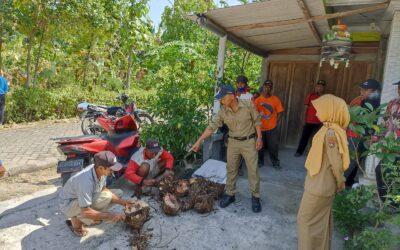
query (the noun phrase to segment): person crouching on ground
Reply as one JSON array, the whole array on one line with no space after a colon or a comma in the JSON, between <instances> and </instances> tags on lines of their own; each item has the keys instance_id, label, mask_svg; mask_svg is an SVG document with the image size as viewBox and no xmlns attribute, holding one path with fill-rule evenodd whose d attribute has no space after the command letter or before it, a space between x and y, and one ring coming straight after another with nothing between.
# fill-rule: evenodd
<instances>
[{"instance_id":1,"label":"person crouching on ground","mask_svg":"<svg viewBox=\"0 0 400 250\"><path fill-rule=\"evenodd\" d=\"M112 213L107 211L113 204L117 204L128 207L132 205L131 201L125 200L120 198L123 194L122 190L114 189L110 190L106 188L106 177L112 175L113 171L118 171L123 167L117 161L116 157L111 151L103 151L94 155L94 164L87 167L70 178L62 188L59 195L59 205L60 209L67 217L72 219L66 221L67 225L75 235L82 237L87 235L88 231L84 228L83 224L90 225L94 225L99 223L103 220L114 222L124 221L125 217L124 213Z\"/></svg>"},{"instance_id":2,"label":"person crouching on ground","mask_svg":"<svg viewBox=\"0 0 400 250\"><path fill-rule=\"evenodd\" d=\"M348 168L350 160L346 134L346 129L349 124L350 116L347 106L344 99L328 94L320 97L312 102L317 111L317 115L323 126L314 137L312 143L305 165L307 172L304 187L304 191L297 217L298 229L298 250L326 250L331 248L332 224L332 204L336 193L342 191L345 187L345 180L343 176L344 171Z\"/></svg>"},{"instance_id":3,"label":"person crouching on ground","mask_svg":"<svg viewBox=\"0 0 400 250\"><path fill-rule=\"evenodd\" d=\"M150 188L155 186L164 178L169 175L174 175L173 171L174 159L172 155L169 152L162 148L158 140L154 139L148 139L145 147L141 147L138 151L133 154L128 164L127 168L125 172L125 178L130 181L136 184L138 188L136 191L138 195L144 192L148 192Z\"/></svg>"}]
</instances>

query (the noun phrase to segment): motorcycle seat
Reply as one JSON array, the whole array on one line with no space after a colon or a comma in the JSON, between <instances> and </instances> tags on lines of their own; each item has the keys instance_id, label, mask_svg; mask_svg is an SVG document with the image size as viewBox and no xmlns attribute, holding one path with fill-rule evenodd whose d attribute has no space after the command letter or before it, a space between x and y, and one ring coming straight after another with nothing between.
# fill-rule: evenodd
<instances>
[{"instance_id":1,"label":"motorcycle seat","mask_svg":"<svg viewBox=\"0 0 400 250\"><path fill-rule=\"evenodd\" d=\"M83 135L79 136L64 137L50 138L53 140L61 141L78 140L82 140L101 139L101 136L97 135Z\"/></svg>"},{"instance_id":2,"label":"motorcycle seat","mask_svg":"<svg viewBox=\"0 0 400 250\"><path fill-rule=\"evenodd\" d=\"M111 143L114 147L117 147L122 141L128 137L133 136L138 133L136 132L138 131L131 131L129 132L121 133L117 134L113 134L109 135L109 134L105 136L105 139Z\"/></svg>"}]
</instances>

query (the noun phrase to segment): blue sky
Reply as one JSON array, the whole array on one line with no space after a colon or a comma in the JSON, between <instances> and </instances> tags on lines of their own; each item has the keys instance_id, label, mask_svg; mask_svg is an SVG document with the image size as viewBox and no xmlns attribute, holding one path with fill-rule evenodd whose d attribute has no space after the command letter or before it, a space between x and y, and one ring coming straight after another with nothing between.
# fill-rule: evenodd
<instances>
[{"instance_id":1,"label":"blue sky","mask_svg":"<svg viewBox=\"0 0 400 250\"><path fill-rule=\"evenodd\" d=\"M157 28L161 20L161 16L165 7L166 6L170 5L169 1L167 0L150 0L150 4L149 5L150 9L149 11L149 15L153 22L156 28ZM241 4L236 0L226 0L227 3L231 6ZM170 0L171 2L174 0Z\"/></svg>"}]
</instances>

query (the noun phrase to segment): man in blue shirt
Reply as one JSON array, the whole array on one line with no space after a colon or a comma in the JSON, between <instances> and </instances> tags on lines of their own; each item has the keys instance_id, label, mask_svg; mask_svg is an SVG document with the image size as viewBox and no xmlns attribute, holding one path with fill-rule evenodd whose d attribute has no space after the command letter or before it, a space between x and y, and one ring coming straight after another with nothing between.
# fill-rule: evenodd
<instances>
[{"instance_id":1,"label":"man in blue shirt","mask_svg":"<svg viewBox=\"0 0 400 250\"><path fill-rule=\"evenodd\" d=\"M6 78L5 78L2 70L0 70L0 127L4 122L5 102L5 98L6 94L8 91L8 82Z\"/></svg>"}]
</instances>

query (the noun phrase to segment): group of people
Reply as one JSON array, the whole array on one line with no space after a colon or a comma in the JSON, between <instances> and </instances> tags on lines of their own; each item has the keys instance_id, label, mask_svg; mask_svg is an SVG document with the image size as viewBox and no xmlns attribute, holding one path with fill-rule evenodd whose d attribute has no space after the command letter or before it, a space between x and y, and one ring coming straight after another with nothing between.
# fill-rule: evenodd
<instances>
[{"instance_id":1,"label":"group of people","mask_svg":"<svg viewBox=\"0 0 400 250\"><path fill-rule=\"evenodd\" d=\"M350 117L349 108L344 100L331 94L324 94L326 82L320 79L315 86L315 90L306 97L305 104L307 109L305 123L295 157L301 156L304 152L310 139L313 138L305 165L307 172L304 187L304 191L297 217L299 239L298 243L299 249L330 249L332 230L332 205L335 194L343 190L351 179L356 177L358 167L351 167L354 162L350 160L348 140L352 140L360 136L349 130ZM246 77L240 76L237 80L237 91L230 85L222 85L215 97L222 105L217 114L193 146L192 151L199 151L202 142L224 124L229 128L229 134L227 152L227 179L225 193L219 204L223 208L228 206L235 201L235 195L236 181L241 158L245 160L248 172L249 187L252 194L252 211L256 213L261 211L260 196L260 182L258 167L264 165L264 147L268 149L273 166L279 168L277 124L284 109L278 97L271 94L273 86L272 80L266 80L257 95L248 95L249 90ZM379 91L381 86L376 80L370 79L360 84L361 96L352 101L351 105L378 108L380 99ZM391 101L386 111L391 115L385 121L386 127L399 138L400 134L400 98ZM385 193L382 180L377 176L379 193ZM398 86L400 96L400 80ZM244 93L246 98L241 98ZM355 135L349 137L349 133ZM377 171L381 171L378 165Z\"/></svg>"},{"instance_id":2,"label":"group of people","mask_svg":"<svg viewBox=\"0 0 400 250\"><path fill-rule=\"evenodd\" d=\"M343 190L349 180L354 174L349 154L349 141L360 136L348 129L350 121L349 107L344 100L331 94L324 94L326 82L320 79L315 86L315 90L306 97L305 104L307 108L304 129L295 156L301 156L305 151L309 140L313 137L305 164L307 172L304 187L304 192L297 216L299 249L330 249L332 229L332 205L335 194ZM280 168L278 153L278 137L277 126L284 108L278 97L272 94L273 82L267 79L259 90L259 95L250 94L246 77L240 75L237 80L237 91L230 85L222 85L215 97L222 105L216 116L191 148L195 153L199 150L202 142L225 124L229 130L227 153L227 178L224 195L219 203L220 208L225 208L235 201L236 183L240 162L243 157L247 166L249 186L252 196L251 205L253 213L261 212L259 167L264 166L264 147L268 150L274 168ZM115 171L121 171L122 167L117 161L113 153L105 151L95 154L93 164L70 178L60 192L59 203L61 211L70 219L65 222L76 235L83 236L88 233L84 226L99 223L103 220L120 221L124 219L124 214L107 212L108 208L114 204L131 207L132 201L122 199L122 190L107 189L105 178ZM135 184L139 192L147 192L149 188L155 186L165 177L173 174L174 157L162 147L157 140L150 139L132 155L125 172L125 179ZM379 83L375 80L370 79L360 85L361 96L352 101L350 105L379 107ZM388 132L393 132L398 139L400 135L400 97L390 102L387 108L389 116L384 119ZM400 96L400 80L397 84ZM386 192L383 186L379 192ZM380 185L378 180L378 190Z\"/></svg>"},{"instance_id":3,"label":"group of people","mask_svg":"<svg viewBox=\"0 0 400 250\"><path fill-rule=\"evenodd\" d=\"M118 204L127 207L131 206L135 203L130 200L122 199L123 191L119 189L108 189L106 185L106 178L110 176L115 172L118 173L124 170L122 165L118 163L115 155L109 151L102 151L94 155L94 164L88 166L81 171L71 177L65 184L61 190L58 201L60 209L68 219L66 223L73 233L80 237L86 236L88 232L84 225L95 225L100 223L104 220L115 222L123 221L126 216L122 213L113 213L108 211L114 204ZM162 148L157 139L148 139L144 147L140 147L132 156L125 170L124 178L128 181L134 184L136 188L135 193L138 196L144 192L150 192L152 187L156 186L166 176L173 175L174 158L169 152Z\"/></svg>"}]
</instances>

